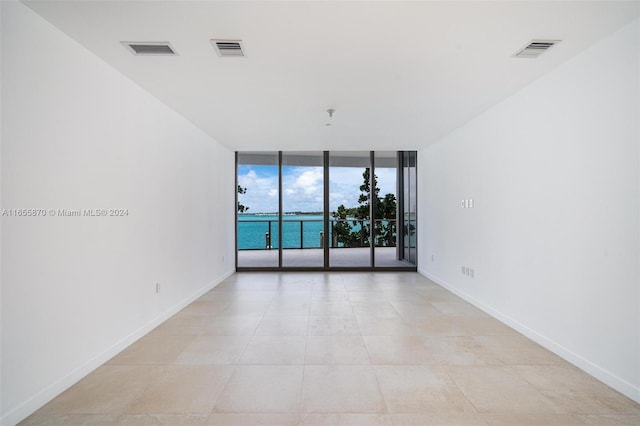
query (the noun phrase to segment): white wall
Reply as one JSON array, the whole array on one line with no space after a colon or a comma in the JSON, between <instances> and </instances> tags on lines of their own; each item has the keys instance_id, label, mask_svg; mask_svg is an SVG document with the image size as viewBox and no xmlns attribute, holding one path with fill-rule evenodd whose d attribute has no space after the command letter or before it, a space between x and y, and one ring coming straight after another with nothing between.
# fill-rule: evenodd
<instances>
[{"instance_id":1,"label":"white wall","mask_svg":"<svg viewBox=\"0 0 640 426\"><path fill-rule=\"evenodd\" d=\"M2 425L16 423L233 271L233 163L233 154L22 5L2 1L2 209L128 209L128 217L2 217ZM161 293L155 294L155 282L161 282Z\"/></svg>"},{"instance_id":2,"label":"white wall","mask_svg":"<svg viewBox=\"0 0 640 426\"><path fill-rule=\"evenodd\" d=\"M637 21L593 46L419 154L420 272L468 299L630 397L640 401L639 162L639 55L640 25ZM462 265L475 269L475 279L461 275ZM460 208L461 199L474 199L474 209Z\"/></svg>"}]
</instances>

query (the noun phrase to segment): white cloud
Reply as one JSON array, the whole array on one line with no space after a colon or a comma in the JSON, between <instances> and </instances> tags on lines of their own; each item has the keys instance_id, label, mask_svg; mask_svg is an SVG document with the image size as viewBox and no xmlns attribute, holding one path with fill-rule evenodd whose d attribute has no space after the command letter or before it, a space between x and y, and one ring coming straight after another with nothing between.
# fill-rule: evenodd
<instances>
[{"instance_id":1,"label":"white cloud","mask_svg":"<svg viewBox=\"0 0 640 426\"><path fill-rule=\"evenodd\" d=\"M323 211L323 167L298 167L284 166L283 171L283 208L284 212L297 211ZM238 181L241 186L247 188L247 193L238 195L239 201L249 207L249 213L273 212L278 211L278 180L276 175L261 175L251 168L244 174L238 176ZM347 207L355 207L361 192L359 188L363 181L363 168L334 167L330 168L330 210L334 212L341 203ZM396 185L395 169L380 169L376 170L381 197L388 193L395 193ZM270 167L268 172L273 174L275 166L272 171Z\"/></svg>"},{"instance_id":2,"label":"white cloud","mask_svg":"<svg viewBox=\"0 0 640 426\"><path fill-rule=\"evenodd\" d=\"M322 211L323 207L323 171L322 167L283 167L283 186L284 190L283 203L283 209L285 212L296 211Z\"/></svg>"},{"instance_id":3,"label":"white cloud","mask_svg":"<svg viewBox=\"0 0 640 426\"><path fill-rule=\"evenodd\" d=\"M360 187L363 183L363 168L333 167L330 170L330 210L335 211L339 205L343 204L346 208L358 206L358 199L361 193ZM379 194L382 198L387 193L396 193L396 170L392 168L377 168L376 172L378 187L380 190Z\"/></svg>"},{"instance_id":4,"label":"white cloud","mask_svg":"<svg viewBox=\"0 0 640 426\"><path fill-rule=\"evenodd\" d=\"M377 168L375 173L377 177L378 187L380 190L379 194L382 198L383 196L388 193L396 194L396 183L397 177L395 168Z\"/></svg>"},{"instance_id":5,"label":"white cloud","mask_svg":"<svg viewBox=\"0 0 640 426\"><path fill-rule=\"evenodd\" d=\"M278 212L278 181L277 176L259 176L254 169L250 169L246 174L238 176L238 184L247 190L245 194L238 194L238 201L249 208L249 213L274 212Z\"/></svg>"}]
</instances>

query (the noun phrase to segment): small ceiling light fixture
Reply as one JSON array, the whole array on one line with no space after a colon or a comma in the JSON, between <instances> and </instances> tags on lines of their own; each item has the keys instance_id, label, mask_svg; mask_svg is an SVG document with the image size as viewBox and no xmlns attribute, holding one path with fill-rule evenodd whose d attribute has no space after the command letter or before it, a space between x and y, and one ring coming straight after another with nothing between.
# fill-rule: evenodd
<instances>
[{"instance_id":1,"label":"small ceiling light fixture","mask_svg":"<svg viewBox=\"0 0 640 426\"><path fill-rule=\"evenodd\" d=\"M329 119L327 123L325 123L325 126L331 126L332 124L332 120L334 112L335 114L335 109L331 108L330 108L325 111L328 113Z\"/></svg>"}]
</instances>

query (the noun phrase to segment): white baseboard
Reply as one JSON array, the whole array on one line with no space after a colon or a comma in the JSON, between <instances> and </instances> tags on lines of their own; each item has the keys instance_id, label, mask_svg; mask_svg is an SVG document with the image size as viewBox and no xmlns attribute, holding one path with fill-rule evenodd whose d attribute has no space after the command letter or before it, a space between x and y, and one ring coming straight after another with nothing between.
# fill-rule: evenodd
<instances>
[{"instance_id":1,"label":"white baseboard","mask_svg":"<svg viewBox=\"0 0 640 426\"><path fill-rule=\"evenodd\" d=\"M96 356L66 375L57 380L2 416L0 424L4 426L15 425L36 411L57 396L139 339L147 334L172 316L236 272L232 269L195 292L123 338Z\"/></svg>"},{"instance_id":2,"label":"white baseboard","mask_svg":"<svg viewBox=\"0 0 640 426\"><path fill-rule=\"evenodd\" d=\"M562 345L511 317L474 298L468 294L453 286L444 280L422 269L418 268L418 273L455 294L500 321L552 352L636 402L640 403L640 387L634 385L572 351Z\"/></svg>"}]
</instances>

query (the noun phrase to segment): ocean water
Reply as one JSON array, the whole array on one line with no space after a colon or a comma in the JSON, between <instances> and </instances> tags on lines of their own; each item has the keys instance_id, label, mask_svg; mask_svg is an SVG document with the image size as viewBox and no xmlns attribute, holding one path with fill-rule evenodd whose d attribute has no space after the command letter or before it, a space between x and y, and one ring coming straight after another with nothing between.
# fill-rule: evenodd
<instances>
[{"instance_id":1,"label":"ocean water","mask_svg":"<svg viewBox=\"0 0 640 426\"><path fill-rule=\"evenodd\" d=\"M265 249L267 245L265 233L270 232L271 239L270 244L272 248L278 248L278 216L265 214L239 214L237 228L238 247L240 250L247 249ZM283 248L321 248L320 234L323 230L323 215L301 215L285 214L283 218ZM353 223L354 219L348 219L347 221L352 231L360 231L360 223ZM329 222L329 232L333 231L333 226L336 221L330 217ZM387 224L387 220L382 220L383 224ZM337 244L342 247L342 242Z\"/></svg>"},{"instance_id":2,"label":"ocean water","mask_svg":"<svg viewBox=\"0 0 640 426\"><path fill-rule=\"evenodd\" d=\"M265 235L269 230L269 224L271 227L271 234L272 238L271 245L272 248L278 248L278 215L252 214L242 214L238 216L238 249L264 249L266 246L266 240ZM320 248L320 233L323 229L323 219L322 215L283 215L283 248L300 248L301 244L301 227L300 222L303 221L302 230L302 241L304 248Z\"/></svg>"}]
</instances>

